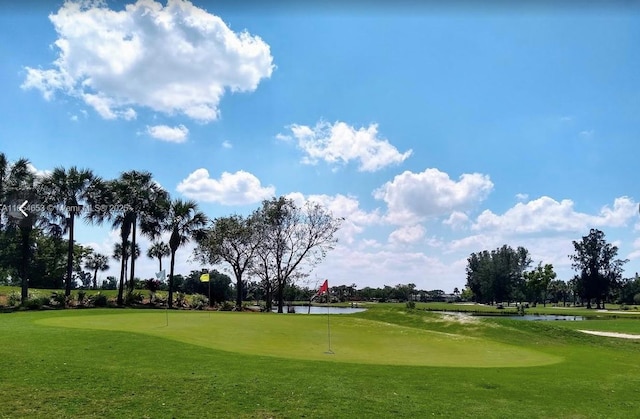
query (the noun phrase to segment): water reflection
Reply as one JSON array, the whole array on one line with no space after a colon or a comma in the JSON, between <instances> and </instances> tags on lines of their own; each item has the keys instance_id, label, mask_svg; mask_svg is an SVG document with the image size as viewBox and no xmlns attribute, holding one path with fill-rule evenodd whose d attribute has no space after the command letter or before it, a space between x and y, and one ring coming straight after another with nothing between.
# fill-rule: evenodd
<instances>
[{"instance_id":1,"label":"water reflection","mask_svg":"<svg viewBox=\"0 0 640 419\"><path fill-rule=\"evenodd\" d=\"M283 309L284 313L291 312L290 310L294 310L295 314L351 314L365 311L365 308L336 307L306 306L285 306ZM272 311L277 312L277 308Z\"/></svg>"},{"instance_id":2,"label":"water reflection","mask_svg":"<svg viewBox=\"0 0 640 419\"><path fill-rule=\"evenodd\" d=\"M450 312L442 311L438 313L449 315L462 316L493 317L508 318L512 319L530 321L582 321L587 319L586 317L573 315L558 315L546 314L534 315L536 314L528 315L506 315L486 313Z\"/></svg>"}]
</instances>

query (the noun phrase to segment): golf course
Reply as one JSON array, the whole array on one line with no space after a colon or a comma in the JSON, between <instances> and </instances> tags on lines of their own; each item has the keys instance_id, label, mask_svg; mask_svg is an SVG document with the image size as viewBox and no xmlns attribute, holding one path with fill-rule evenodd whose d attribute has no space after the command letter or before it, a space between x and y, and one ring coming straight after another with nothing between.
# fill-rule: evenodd
<instances>
[{"instance_id":1,"label":"golf course","mask_svg":"<svg viewBox=\"0 0 640 419\"><path fill-rule=\"evenodd\" d=\"M93 309L22 311L1 314L0 327L2 369L0 417L147 417L151 418L212 417L228 418L359 417L524 417L612 418L632 417L640 408L640 341L584 334L582 329L640 335L640 320L635 316L603 317L595 320L538 322L497 317L457 316L405 307L401 304L369 304L363 313L340 315L317 315L136 309Z\"/></svg>"}]
</instances>

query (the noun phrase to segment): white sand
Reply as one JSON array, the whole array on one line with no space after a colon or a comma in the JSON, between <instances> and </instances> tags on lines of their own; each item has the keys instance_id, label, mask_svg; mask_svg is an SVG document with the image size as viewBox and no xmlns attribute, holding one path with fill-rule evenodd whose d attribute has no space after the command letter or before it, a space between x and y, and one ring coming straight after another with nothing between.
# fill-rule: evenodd
<instances>
[{"instance_id":1,"label":"white sand","mask_svg":"<svg viewBox=\"0 0 640 419\"><path fill-rule=\"evenodd\" d=\"M588 330L578 330L578 331L589 334L608 337L612 337L628 339L640 339L640 335L636 334L629 334L613 332L592 331Z\"/></svg>"},{"instance_id":2,"label":"white sand","mask_svg":"<svg viewBox=\"0 0 640 419\"><path fill-rule=\"evenodd\" d=\"M621 311L611 310L605 309L607 310L596 310L596 312L601 313L621 314L639 314L637 313L639 312L630 310L626 311Z\"/></svg>"}]
</instances>

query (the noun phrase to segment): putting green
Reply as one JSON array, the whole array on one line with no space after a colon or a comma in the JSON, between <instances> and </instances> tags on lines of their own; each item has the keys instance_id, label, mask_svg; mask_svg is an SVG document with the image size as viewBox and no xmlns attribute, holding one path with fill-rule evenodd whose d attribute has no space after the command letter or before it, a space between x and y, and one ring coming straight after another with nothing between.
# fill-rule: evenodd
<instances>
[{"instance_id":1,"label":"putting green","mask_svg":"<svg viewBox=\"0 0 640 419\"><path fill-rule=\"evenodd\" d=\"M483 339L406 327L343 315L330 316L330 349L334 352L328 355L329 341L327 316L317 315L282 315L221 312L169 312L167 326L167 313L159 311L148 312L132 312L102 315L80 315L56 317L38 320L37 323L50 326L142 333L209 348L239 353L286 358L372 364L459 367L521 367L545 365L560 362L561 358L530 349L505 344Z\"/></svg>"}]
</instances>

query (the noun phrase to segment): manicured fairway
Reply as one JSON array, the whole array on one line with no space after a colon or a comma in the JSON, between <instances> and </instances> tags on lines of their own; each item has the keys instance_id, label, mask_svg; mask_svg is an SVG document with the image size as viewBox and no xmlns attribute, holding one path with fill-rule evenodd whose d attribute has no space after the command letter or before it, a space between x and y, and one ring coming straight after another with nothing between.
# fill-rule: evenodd
<instances>
[{"instance_id":1,"label":"manicured fairway","mask_svg":"<svg viewBox=\"0 0 640 419\"><path fill-rule=\"evenodd\" d=\"M640 341L606 338L584 334L563 326L564 322L530 322L500 318L475 318L443 315L391 304L373 306L362 314L331 317L333 355L326 355L326 316L282 315L239 313L169 312L169 327L163 311L110 309L31 311L0 314L0 418L342 418L574 418L630 418L640 411ZM559 362L527 367L468 366L476 350L490 347L550 358ZM425 354L435 358L445 352L458 360L458 365L394 365L398 358L421 360ZM412 354L404 345L422 348L435 342L440 352ZM453 349L459 340L470 349L456 354ZM637 324L620 324L620 330L632 331ZM360 360L348 352L360 349Z\"/></svg>"},{"instance_id":2,"label":"manicured fairway","mask_svg":"<svg viewBox=\"0 0 640 419\"><path fill-rule=\"evenodd\" d=\"M225 351L285 358L375 364L462 367L524 367L553 364L562 361L560 357L529 349L492 341L487 339L413 328L346 315L336 315L329 317L322 315L288 315L217 312L211 313L170 311L129 311L116 314L51 318L40 320L39 324L52 326L140 333ZM330 342L332 353L328 354ZM329 327L331 334L329 342Z\"/></svg>"},{"instance_id":3,"label":"manicured fairway","mask_svg":"<svg viewBox=\"0 0 640 419\"><path fill-rule=\"evenodd\" d=\"M602 319L573 322L558 322L557 325L575 330L588 330L612 332L624 333L638 335L640 336L640 320L623 318L621 319Z\"/></svg>"}]
</instances>

